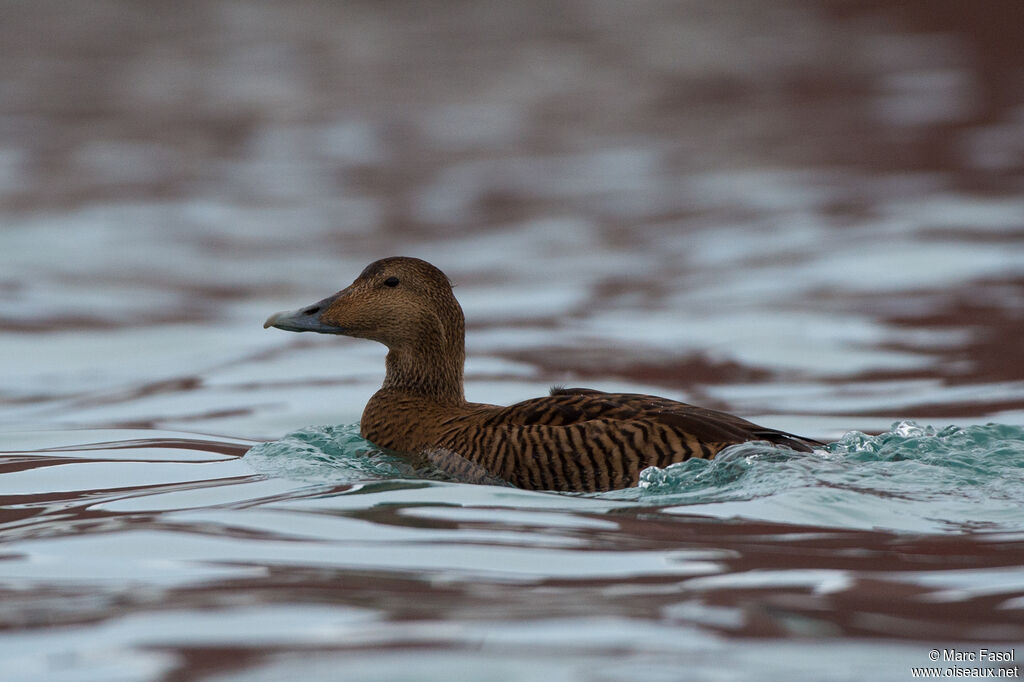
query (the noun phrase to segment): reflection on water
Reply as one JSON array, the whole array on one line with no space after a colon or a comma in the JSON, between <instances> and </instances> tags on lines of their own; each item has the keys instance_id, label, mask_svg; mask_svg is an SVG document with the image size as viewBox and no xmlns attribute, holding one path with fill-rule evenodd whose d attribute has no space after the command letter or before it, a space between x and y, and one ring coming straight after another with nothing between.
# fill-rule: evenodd
<instances>
[{"instance_id":1,"label":"reflection on water","mask_svg":"<svg viewBox=\"0 0 1024 682\"><path fill-rule=\"evenodd\" d=\"M1022 640L1020 425L1024 419L1024 355L1018 350L1024 297L1024 67L1017 2L802 3L445 3L123 3L7 3L0 26L0 651L11 679L283 679L450 679L456 669L467 679L905 679L941 643L992 646ZM850 435L812 457L743 446L721 460L649 472L646 488L598 496L565 496L438 481L362 445L350 430L382 376L383 348L357 341L272 335L259 329L266 315L337 291L374 258L401 253L433 260L453 278L468 318L467 396L499 404L543 394L554 382L654 393L739 413L766 425L833 441L852 428L881 436ZM281 437L320 423L304 433L329 437L307 452ZM895 421L959 426L932 434Z\"/></svg>"},{"instance_id":2,"label":"reflection on water","mask_svg":"<svg viewBox=\"0 0 1024 682\"><path fill-rule=\"evenodd\" d=\"M697 656L704 678L722 674L784 680L795 658L806 674L827 678L837 656L856 658L867 676L899 680L937 641L1020 642L1022 630L1024 537L1010 519L979 505L971 521L930 533L859 529L869 517L902 528L914 506L857 510L841 498L790 498L753 480L722 519L703 515L730 487L697 482L711 502L701 505L693 492L656 490L576 496L485 486L389 478L349 468L371 454L354 447L353 435L332 461L298 452L236 458L242 444L163 433L160 438L97 442L107 434L81 431L82 445L8 453L4 460L0 620L8 634L0 643L7 671L17 679L55 676L145 678L255 670L260 680L301 671L330 679L329 664L351 672L353 680L416 674L418 679L451 679L440 662L474 671L492 665L502 679L525 679L553 668L573 680L609 666L605 679L674 679ZM921 501L918 513L943 510L938 498L957 499L941 483L879 486L872 470L849 465L844 482L809 472L822 496L832 489ZM910 448L921 435L892 433L885 439L846 439L846 459L889 450L878 463L907 463L892 447ZM967 432L964 437L1005 456L1020 470L1020 428L1015 433ZM738 487L759 465L748 452L707 466L731 469ZM800 522L758 521L759 501L776 497ZM819 524L802 518L817 506L823 511ZM22 434L22 443L42 442L45 436ZM412 664L415 651L426 656L422 667Z\"/></svg>"}]
</instances>

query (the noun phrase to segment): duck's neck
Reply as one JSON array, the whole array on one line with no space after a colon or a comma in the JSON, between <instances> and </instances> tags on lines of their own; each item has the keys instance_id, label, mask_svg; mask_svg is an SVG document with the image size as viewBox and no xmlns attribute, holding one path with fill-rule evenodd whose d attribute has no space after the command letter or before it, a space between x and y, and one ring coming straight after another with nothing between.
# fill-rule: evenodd
<instances>
[{"instance_id":1,"label":"duck's neck","mask_svg":"<svg viewBox=\"0 0 1024 682\"><path fill-rule=\"evenodd\" d=\"M386 360L386 374L382 390L425 398L443 405L461 405L465 403L463 384L464 350L461 343L457 350L453 349L443 350L420 348L413 352L405 352L395 349L389 350Z\"/></svg>"},{"instance_id":2,"label":"duck's neck","mask_svg":"<svg viewBox=\"0 0 1024 682\"><path fill-rule=\"evenodd\" d=\"M381 391L399 393L429 400L445 406L460 406L465 404L463 385L463 373L465 356L463 312L453 296L437 304L437 314L422 318L413 342L390 348L386 360L386 375Z\"/></svg>"}]
</instances>

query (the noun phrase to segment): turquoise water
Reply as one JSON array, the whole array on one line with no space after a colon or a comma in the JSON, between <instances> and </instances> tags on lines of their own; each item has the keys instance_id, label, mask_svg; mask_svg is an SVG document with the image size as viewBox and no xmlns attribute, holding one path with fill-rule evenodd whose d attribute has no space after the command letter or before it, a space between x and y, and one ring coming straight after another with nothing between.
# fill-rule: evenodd
<instances>
[{"instance_id":1,"label":"turquoise water","mask_svg":"<svg viewBox=\"0 0 1024 682\"><path fill-rule=\"evenodd\" d=\"M696 459L663 468L652 467L642 472L639 488L577 496L563 496L565 508L571 511L574 498L606 501L610 508L622 502L670 508L671 512L783 521L838 528L911 530L925 532L1024 531L1024 427L995 424L938 428L907 421L894 423L889 431L873 436L854 431L812 453L802 453L764 443L750 443L729 447L712 461ZM327 484L367 484L392 480L447 479L444 475L377 447L359 436L359 424L337 426L309 427L252 448L243 459L258 471L290 479Z\"/></svg>"}]
</instances>

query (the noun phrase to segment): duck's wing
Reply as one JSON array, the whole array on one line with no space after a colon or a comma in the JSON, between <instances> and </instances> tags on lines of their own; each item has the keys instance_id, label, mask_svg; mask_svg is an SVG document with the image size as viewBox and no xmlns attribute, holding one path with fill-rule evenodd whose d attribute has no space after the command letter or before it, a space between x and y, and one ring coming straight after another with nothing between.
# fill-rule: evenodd
<instances>
[{"instance_id":1,"label":"duck's wing","mask_svg":"<svg viewBox=\"0 0 1024 682\"><path fill-rule=\"evenodd\" d=\"M636 405L618 399L620 395L585 389L586 393L554 393L548 396L530 399L499 409L492 414L485 424L503 424L525 426L562 426L599 419L624 420L634 419L644 414Z\"/></svg>"},{"instance_id":2,"label":"duck's wing","mask_svg":"<svg viewBox=\"0 0 1024 682\"><path fill-rule=\"evenodd\" d=\"M531 400L512 406L516 413L535 420L529 423L560 425L595 419L604 419L628 421L645 420L667 426L698 441L712 445L726 445L758 440L763 440L796 450L810 452L815 447L824 446L821 442L782 431L761 426L737 416L716 410L696 406L656 396L630 393L609 393L593 389L556 387L548 397Z\"/></svg>"},{"instance_id":3,"label":"duck's wing","mask_svg":"<svg viewBox=\"0 0 1024 682\"><path fill-rule=\"evenodd\" d=\"M538 490L588 491L607 490L635 485L640 471L650 465L664 466L694 457L711 458L728 445L755 440L766 440L802 450L812 450L811 441L760 426L729 414L649 395L606 393L589 389L560 389L549 396L524 401L508 407L480 406L480 410L454 422L444 442L453 452L480 452L476 458L487 470L520 487Z\"/></svg>"}]
</instances>

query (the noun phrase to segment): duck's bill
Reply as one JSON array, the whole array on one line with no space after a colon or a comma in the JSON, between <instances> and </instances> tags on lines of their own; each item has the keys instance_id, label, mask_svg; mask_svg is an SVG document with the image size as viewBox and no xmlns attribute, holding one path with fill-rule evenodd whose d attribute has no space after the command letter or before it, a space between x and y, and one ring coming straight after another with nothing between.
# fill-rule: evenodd
<instances>
[{"instance_id":1,"label":"duck's bill","mask_svg":"<svg viewBox=\"0 0 1024 682\"><path fill-rule=\"evenodd\" d=\"M291 311L284 311L273 314L267 318L264 324L264 329L272 327L288 331L299 332L312 332L332 334L345 334L345 330L340 327L324 323L321 319L321 315L337 296L332 296L315 304Z\"/></svg>"}]
</instances>

